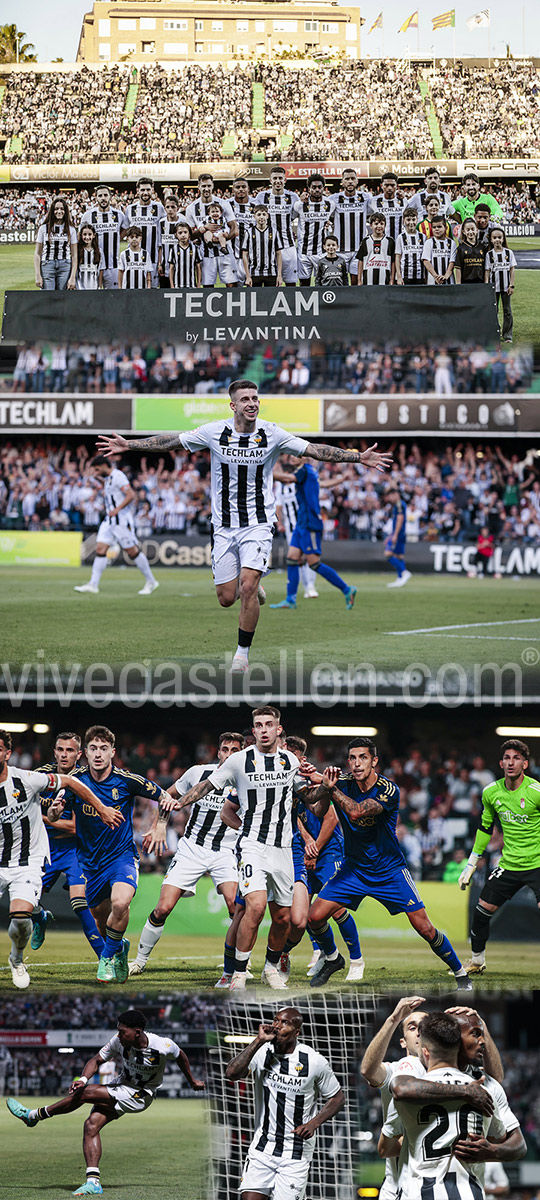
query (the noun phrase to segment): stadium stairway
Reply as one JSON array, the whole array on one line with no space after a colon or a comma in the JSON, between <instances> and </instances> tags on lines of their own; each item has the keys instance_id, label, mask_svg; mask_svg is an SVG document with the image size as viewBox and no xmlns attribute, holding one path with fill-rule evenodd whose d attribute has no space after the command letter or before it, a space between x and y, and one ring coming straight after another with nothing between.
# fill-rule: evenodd
<instances>
[{"instance_id":1,"label":"stadium stairway","mask_svg":"<svg viewBox=\"0 0 540 1200\"><path fill-rule=\"evenodd\" d=\"M436 158L440 160L443 156L443 145L441 132L438 120L433 104L430 93L429 84L424 80L419 80L418 82L424 105L424 109L434 148Z\"/></svg>"},{"instance_id":2,"label":"stadium stairway","mask_svg":"<svg viewBox=\"0 0 540 1200\"><path fill-rule=\"evenodd\" d=\"M236 147L236 137L233 132L229 132L224 134L221 146L221 154L222 158L227 158L231 159L234 158Z\"/></svg>"},{"instance_id":3,"label":"stadium stairway","mask_svg":"<svg viewBox=\"0 0 540 1200\"><path fill-rule=\"evenodd\" d=\"M139 85L136 83L130 83L127 92L123 115L127 120L128 127L132 125L139 91Z\"/></svg>"},{"instance_id":4,"label":"stadium stairway","mask_svg":"<svg viewBox=\"0 0 540 1200\"><path fill-rule=\"evenodd\" d=\"M252 124L254 129L260 129L265 128L265 103L264 88L261 82L254 82L252 85Z\"/></svg>"},{"instance_id":5,"label":"stadium stairway","mask_svg":"<svg viewBox=\"0 0 540 1200\"><path fill-rule=\"evenodd\" d=\"M2 107L4 97L6 90L6 84L2 82L0 82L0 112Z\"/></svg>"}]
</instances>

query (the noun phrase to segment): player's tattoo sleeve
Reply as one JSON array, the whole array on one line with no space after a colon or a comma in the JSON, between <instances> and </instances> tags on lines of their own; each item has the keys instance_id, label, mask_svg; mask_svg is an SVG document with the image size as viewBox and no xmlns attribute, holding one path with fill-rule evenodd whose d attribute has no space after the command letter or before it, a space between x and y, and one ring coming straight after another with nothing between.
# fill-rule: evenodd
<instances>
[{"instance_id":1,"label":"player's tattoo sleeve","mask_svg":"<svg viewBox=\"0 0 540 1200\"><path fill-rule=\"evenodd\" d=\"M332 802L337 805L348 817L353 824L357 823L367 816L377 816L383 811L383 807L378 801L373 798L367 798L359 803L346 795L335 786L331 794Z\"/></svg>"},{"instance_id":2,"label":"player's tattoo sleeve","mask_svg":"<svg viewBox=\"0 0 540 1200\"><path fill-rule=\"evenodd\" d=\"M249 1072L249 1065L254 1055L263 1043L258 1037L231 1060L226 1069L226 1078L234 1081L246 1078Z\"/></svg>"},{"instance_id":3,"label":"player's tattoo sleeve","mask_svg":"<svg viewBox=\"0 0 540 1200\"><path fill-rule=\"evenodd\" d=\"M309 443L305 452L308 457L321 461L340 462L359 462L359 451L347 450L337 446L327 445L317 445Z\"/></svg>"},{"instance_id":4,"label":"player's tattoo sleeve","mask_svg":"<svg viewBox=\"0 0 540 1200\"><path fill-rule=\"evenodd\" d=\"M187 792L179 806L180 809L187 807L201 799L213 790L213 786L208 779L206 780L202 780L196 784Z\"/></svg>"},{"instance_id":5,"label":"player's tattoo sleeve","mask_svg":"<svg viewBox=\"0 0 540 1200\"><path fill-rule=\"evenodd\" d=\"M172 433L155 435L142 439L129 439L129 450L164 450L176 448L180 446L178 433L173 434Z\"/></svg>"}]
</instances>

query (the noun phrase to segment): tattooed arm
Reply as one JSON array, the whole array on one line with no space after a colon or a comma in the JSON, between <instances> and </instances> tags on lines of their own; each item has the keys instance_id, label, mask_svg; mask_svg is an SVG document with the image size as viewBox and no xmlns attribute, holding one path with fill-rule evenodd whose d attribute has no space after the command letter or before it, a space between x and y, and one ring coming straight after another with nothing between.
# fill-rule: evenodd
<instances>
[{"instance_id":1,"label":"tattooed arm","mask_svg":"<svg viewBox=\"0 0 540 1200\"><path fill-rule=\"evenodd\" d=\"M392 463L392 456L388 453L381 453L377 451L377 442L363 452L344 449L338 446L323 444L315 444L309 443L305 452L306 457L321 461L334 462L350 462L359 463L368 467L373 467L382 472L388 470Z\"/></svg>"},{"instance_id":2,"label":"tattooed arm","mask_svg":"<svg viewBox=\"0 0 540 1200\"><path fill-rule=\"evenodd\" d=\"M327 811L331 801L346 814L352 824L359 823L365 816L375 816L383 811L382 805L373 798L367 798L363 801L358 802L350 798L337 788L336 784L340 774L339 768L329 766L324 772L321 784L317 787L302 793L302 799L315 814L319 818L323 817Z\"/></svg>"},{"instance_id":3,"label":"tattooed arm","mask_svg":"<svg viewBox=\"0 0 540 1200\"><path fill-rule=\"evenodd\" d=\"M116 433L109 436L105 435L100 435L97 442L97 449L100 454L109 457L129 451L149 450L154 451L178 449L180 445L178 432L176 433L158 434L147 438L139 439L127 439Z\"/></svg>"}]
</instances>

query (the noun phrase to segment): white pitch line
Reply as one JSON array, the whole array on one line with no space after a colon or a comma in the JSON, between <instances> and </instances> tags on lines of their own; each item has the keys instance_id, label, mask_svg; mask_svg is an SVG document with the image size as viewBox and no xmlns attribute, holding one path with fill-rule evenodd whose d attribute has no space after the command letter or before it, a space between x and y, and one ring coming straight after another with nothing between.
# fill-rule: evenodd
<instances>
[{"instance_id":1,"label":"white pitch line","mask_svg":"<svg viewBox=\"0 0 540 1200\"><path fill-rule=\"evenodd\" d=\"M442 636L448 639L463 640L494 640L494 635L479 635L442 633ZM518 641L530 643L533 642L540 642L540 638L525 636L499 635L496 641ZM425 636L441 636L438 634L429 632Z\"/></svg>"},{"instance_id":2,"label":"white pitch line","mask_svg":"<svg viewBox=\"0 0 540 1200\"><path fill-rule=\"evenodd\" d=\"M38 963L27 958L26 961L34 967L43 968L66 966L76 967L84 967L93 966L92 961L76 961L72 960L64 961L45 962L41 961ZM165 960L170 962L193 961L203 961L208 962L210 966L213 961L221 962L223 955L185 956L167 956ZM10 971L9 967L0 966L0 974Z\"/></svg>"},{"instance_id":3,"label":"white pitch line","mask_svg":"<svg viewBox=\"0 0 540 1200\"><path fill-rule=\"evenodd\" d=\"M440 632L448 630L458 630L479 627L490 627L532 623L540 623L540 618L523 618L500 621L489 621L470 623L446 625L437 627L427 627L410 630L394 631L386 631L389 636L408 636L412 634L426 634Z\"/></svg>"}]
</instances>

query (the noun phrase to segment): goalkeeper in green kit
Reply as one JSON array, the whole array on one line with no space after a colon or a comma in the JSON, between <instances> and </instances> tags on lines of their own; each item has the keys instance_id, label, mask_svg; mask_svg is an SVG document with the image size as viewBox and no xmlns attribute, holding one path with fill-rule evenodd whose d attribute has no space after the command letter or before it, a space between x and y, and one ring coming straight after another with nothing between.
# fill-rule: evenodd
<instances>
[{"instance_id":1,"label":"goalkeeper in green kit","mask_svg":"<svg viewBox=\"0 0 540 1200\"><path fill-rule=\"evenodd\" d=\"M525 886L531 888L540 908L540 782L524 773L529 764L529 748L522 740L510 739L502 743L500 765L504 777L485 788L482 795L483 808L481 821L467 865L458 880L462 891L468 886L474 874L479 859L487 847L492 835L495 816L500 823L504 839L504 848L499 864L491 873L481 893L473 915L471 934L472 958L464 967L469 974L482 973L485 969L485 947L490 933L490 920L498 908Z\"/></svg>"}]
</instances>

